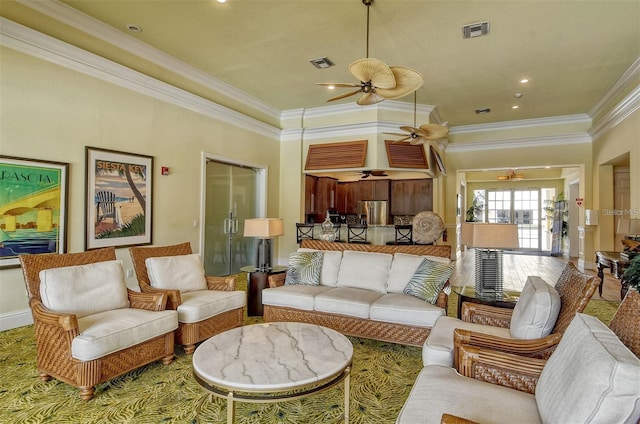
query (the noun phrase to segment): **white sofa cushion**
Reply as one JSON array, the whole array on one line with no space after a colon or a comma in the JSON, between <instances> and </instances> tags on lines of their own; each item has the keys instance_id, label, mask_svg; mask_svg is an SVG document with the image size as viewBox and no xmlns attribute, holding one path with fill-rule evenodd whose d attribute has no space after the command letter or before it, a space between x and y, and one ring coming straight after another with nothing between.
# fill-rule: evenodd
<instances>
[{"instance_id":1,"label":"white sofa cushion","mask_svg":"<svg viewBox=\"0 0 640 424\"><path fill-rule=\"evenodd\" d=\"M292 308L310 311L314 310L315 296L331 289L330 287L322 286L294 285L272 288L267 288L262 291L262 301L263 305L267 305Z\"/></svg>"},{"instance_id":2,"label":"white sofa cushion","mask_svg":"<svg viewBox=\"0 0 640 424\"><path fill-rule=\"evenodd\" d=\"M231 310L244 307L246 304L246 292L238 290L234 291L210 290L200 290L181 293L181 302L177 309L179 323L195 323Z\"/></svg>"},{"instance_id":3,"label":"white sofa cushion","mask_svg":"<svg viewBox=\"0 0 640 424\"><path fill-rule=\"evenodd\" d=\"M337 287L338 275L342 258L342 251L319 251L323 253L322 266L320 276L320 285L322 286ZM303 248L299 248L297 252L307 252L318 251L313 249Z\"/></svg>"},{"instance_id":4,"label":"white sofa cushion","mask_svg":"<svg viewBox=\"0 0 640 424\"><path fill-rule=\"evenodd\" d=\"M175 310L159 311L153 311L131 308L126 308L115 310L109 310L79 318L78 323L80 334L72 340L71 353L74 358L83 361L89 361L129 347L173 331L178 328L178 314Z\"/></svg>"},{"instance_id":5,"label":"white sofa cushion","mask_svg":"<svg viewBox=\"0 0 640 424\"><path fill-rule=\"evenodd\" d=\"M292 252L289 256L285 280L285 285L319 285L323 258L323 253L318 251L312 252Z\"/></svg>"},{"instance_id":6,"label":"white sofa cushion","mask_svg":"<svg viewBox=\"0 0 640 424\"><path fill-rule=\"evenodd\" d=\"M207 284L203 265L198 254L183 255L147 258L145 262L151 286L155 288L166 289L178 289L182 293L207 289Z\"/></svg>"},{"instance_id":7,"label":"white sofa cushion","mask_svg":"<svg viewBox=\"0 0 640 424\"><path fill-rule=\"evenodd\" d=\"M391 254L354 251L349 251L344 251L340 268L337 287L343 287L358 288L381 293L386 293L386 287L393 257Z\"/></svg>"},{"instance_id":8,"label":"white sofa cushion","mask_svg":"<svg viewBox=\"0 0 640 424\"><path fill-rule=\"evenodd\" d=\"M431 256L424 256L401 253L394 253L387 286L387 293L403 293L405 288L424 258L443 263L450 263L450 259L446 258Z\"/></svg>"},{"instance_id":9,"label":"white sofa cushion","mask_svg":"<svg viewBox=\"0 0 640 424\"><path fill-rule=\"evenodd\" d=\"M506 338L510 338L510 333L508 328L496 327L480 324L466 322L452 317L444 316L437 320L423 346L422 355L424 365L439 365L451 367L454 362L454 352L453 333L455 328L459 328Z\"/></svg>"},{"instance_id":10,"label":"white sofa cushion","mask_svg":"<svg viewBox=\"0 0 640 424\"><path fill-rule=\"evenodd\" d=\"M75 314L79 318L105 311L130 307L122 263L119 259L83 265L46 269L39 272L41 301L45 307L55 312Z\"/></svg>"},{"instance_id":11,"label":"white sofa cushion","mask_svg":"<svg viewBox=\"0 0 640 424\"><path fill-rule=\"evenodd\" d=\"M372 304L383 295L371 290L343 287L336 287L316 295L314 309L321 312L332 313L368 319L370 316L369 312Z\"/></svg>"},{"instance_id":12,"label":"white sofa cushion","mask_svg":"<svg viewBox=\"0 0 640 424\"><path fill-rule=\"evenodd\" d=\"M465 377L457 373L454 368L432 365L422 369L395 423L402 424L431 423L440 423L442 414L447 413L471 420L479 423L508 424L521 423L532 424L543 423L537 411L535 399L533 395L508 388ZM553 423L574 423L577 421L549 421Z\"/></svg>"},{"instance_id":13,"label":"white sofa cushion","mask_svg":"<svg viewBox=\"0 0 640 424\"><path fill-rule=\"evenodd\" d=\"M442 289L452 274L455 268L455 264L447 264L424 258L405 288L404 293L411 295L430 303L435 304Z\"/></svg>"},{"instance_id":14,"label":"white sofa cushion","mask_svg":"<svg viewBox=\"0 0 640 424\"><path fill-rule=\"evenodd\" d=\"M534 339L544 337L550 334L553 329L560 310L561 302L560 297L556 289L547 283L542 278L535 276L529 276L527 279L519 299L513 311L510 323L510 333L512 338L527 339Z\"/></svg>"},{"instance_id":15,"label":"white sofa cushion","mask_svg":"<svg viewBox=\"0 0 640 424\"><path fill-rule=\"evenodd\" d=\"M617 337L612 331L596 318L583 314L577 314L569 325L557 347L544 367L536 387L536 401L543 421L562 423L576 422L585 423L637 423L640 418L640 361Z\"/></svg>"},{"instance_id":16,"label":"white sofa cushion","mask_svg":"<svg viewBox=\"0 0 640 424\"><path fill-rule=\"evenodd\" d=\"M444 309L409 295L396 293L388 293L376 300L370 307L370 319L378 321L402 324L412 326L428 327L432 328L437 319L445 314Z\"/></svg>"}]
</instances>

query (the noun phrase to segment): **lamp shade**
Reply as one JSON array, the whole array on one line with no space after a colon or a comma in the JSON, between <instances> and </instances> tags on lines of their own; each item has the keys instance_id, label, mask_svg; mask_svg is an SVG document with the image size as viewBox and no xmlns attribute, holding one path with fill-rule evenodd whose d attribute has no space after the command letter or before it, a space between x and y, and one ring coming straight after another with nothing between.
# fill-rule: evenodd
<instances>
[{"instance_id":1,"label":"lamp shade","mask_svg":"<svg viewBox=\"0 0 640 424\"><path fill-rule=\"evenodd\" d=\"M517 224L480 223L479 223L463 223L461 230L461 242L467 246L486 249L494 249L515 248L519 248L518 228Z\"/></svg>"},{"instance_id":2,"label":"lamp shade","mask_svg":"<svg viewBox=\"0 0 640 424\"><path fill-rule=\"evenodd\" d=\"M640 234L640 219L630 219L629 226L629 234L632 235L636 235Z\"/></svg>"},{"instance_id":3,"label":"lamp shade","mask_svg":"<svg viewBox=\"0 0 640 424\"><path fill-rule=\"evenodd\" d=\"M244 223L244 236L247 237L266 238L270 238L283 235L284 231L283 219L279 218L254 218L252 219L246 219Z\"/></svg>"}]
</instances>

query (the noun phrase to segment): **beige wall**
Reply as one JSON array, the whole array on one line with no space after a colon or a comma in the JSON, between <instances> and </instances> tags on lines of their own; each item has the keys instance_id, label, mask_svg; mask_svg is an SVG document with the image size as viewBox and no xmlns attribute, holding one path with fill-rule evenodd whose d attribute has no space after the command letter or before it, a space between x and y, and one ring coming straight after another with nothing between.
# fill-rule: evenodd
<instances>
[{"instance_id":1,"label":"beige wall","mask_svg":"<svg viewBox=\"0 0 640 424\"><path fill-rule=\"evenodd\" d=\"M279 142L128 90L2 47L0 126L0 153L5 155L69 163L68 252L75 252L84 250L85 146L90 146L154 156L153 227L153 244L161 245L189 241L195 251L199 251L200 228L194 228L194 220L200 220L201 158L203 152L263 165L268 168L267 216L277 216L279 208L280 165ZM23 279L19 269L0 270L0 317L28 308ZM128 250L118 249L118 257L125 261L125 267L131 267ZM160 176L160 166L170 167L170 176ZM135 286L135 280L129 278L128 285Z\"/></svg>"}]
</instances>

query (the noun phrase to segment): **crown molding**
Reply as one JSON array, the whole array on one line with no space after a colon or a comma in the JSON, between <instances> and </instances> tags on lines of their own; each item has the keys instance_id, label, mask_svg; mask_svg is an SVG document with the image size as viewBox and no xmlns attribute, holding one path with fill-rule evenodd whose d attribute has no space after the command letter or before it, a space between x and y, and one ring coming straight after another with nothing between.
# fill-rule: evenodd
<instances>
[{"instance_id":1,"label":"crown molding","mask_svg":"<svg viewBox=\"0 0 640 424\"><path fill-rule=\"evenodd\" d=\"M385 101L366 106L361 106L354 102L336 105L327 106L305 109L304 116L310 118L317 118L330 117L336 115L340 115L374 110L376 113L385 112L396 112L409 113L413 114L414 109L413 102L410 103L391 100L385 100ZM430 115L435 108L435 106L416 104L416 114ZM289 112L284 110L283 115Z\"/></svg>"},{"instance_id":2,"label":"crown molding","mask_svg":"<svg viewBox=\"0 0 640 424\"><path fill-rule=\"evenodd\" d=\"M277 120L280 116L280 111L274 107L196 68L145 43L87 15L57 0L42 1L38 0L16 0L21 4L88 34L177 74L200 84L223 95L234 99L245 105Z\"/></svg>"},{"instance_id":3,"label":"crown molding","mask_svg":"<svg viewBox=\"0 0 640 424\"><path fill-rule=\"evenodd\" d=\"M556 136L534 137L485 141L461 142L448 144L447 148L447 152L466 152L486 150L507 149L533 147L539 147L578 144L588 144L592 142L592 138L587 133L580 133L578 134L572 134Z\"/></svg>"},{"instance_id":4,"label":"crown molding","mask_svg":"<svg viewBox=\"0 0 640 424\"><path fill-rule=\"evenodd\" d=\"M507 121L498 122L483 124L460 126L452 127L450 131L451 134L477 133L482 132L502 130L509 130L552 125L579 124L587 123L591 125L591 118L586 114L576 114L574 115L569 115L521 120Z\"/></svg>"},{"instance_id":5,"label":"crown molding","mask_svg":"<svg viewBox=\"0 0 640 424\"><path fill-rule=\"evenodd\" d=\"M640 86L637 87L615 107L603 115L592 127L589 132L594 139L596 139L612 128L616 126L640 108Z\"/></svg>"},{"instance_id":6,"label":"crown molding","mask_svg":"<svg viewBox=\"0 0 640 424\"><path fill-rule=\"evenodd\" d=\"M613 98L617 96L622 92L640 76L640 55L621 76L607 92L603 97L589 112L590 117L597 116L602 113L606 112L605 107L611 100Z\"/></svg>"},{"instance_id":7,"label":"crown molding","mask_svg":"<svg viewBox=\"0 0 640 424\"><path fill-rule=\"evenodd\" d=\"M0 16L0 44L20 52L93 77L133 91L177 106L276 140L280 139L280 129L267 124L170 85L86 51L16 23Z\"/></svg>"}]
</instances>

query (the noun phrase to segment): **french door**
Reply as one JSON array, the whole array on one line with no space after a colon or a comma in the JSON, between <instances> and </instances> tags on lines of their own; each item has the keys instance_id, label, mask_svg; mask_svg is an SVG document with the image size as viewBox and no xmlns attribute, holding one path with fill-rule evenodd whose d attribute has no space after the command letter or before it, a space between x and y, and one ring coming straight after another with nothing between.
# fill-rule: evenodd
<instances>
[{"instance_id":1,"label":"french door","mask_svg":"<svg viewBox=\"0 0 640 424\"><path fill-rule=\"evenodd\" d=\"M254 254L254 240L250 238L243 238L244 220L248 218L254 218L258 216L260 199L258 195L262 170L246 166L241 166L207 159L205 172L203 234L203 257L206 274L218 276L233 274L240 272L241 266L251 265Z\"/></svg>"},{"instance_id":2,"label":"french door","mask_svg":"<svg viewBox=\"0 0 640 424\"><path fill-rule=\"evenodd\" d=\"M513 189L509 190L488 190L486 193L486 203L487 221L493 223L518 223L519 245L521 250L541 250L542 242L541 208L540 193L540 189L526 189L522 190Z\"/></svg>"}]
</instances>

